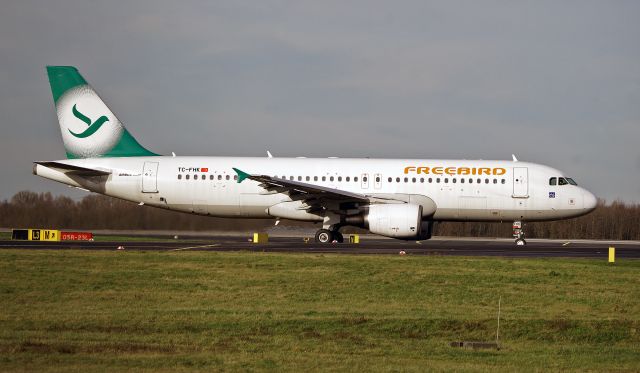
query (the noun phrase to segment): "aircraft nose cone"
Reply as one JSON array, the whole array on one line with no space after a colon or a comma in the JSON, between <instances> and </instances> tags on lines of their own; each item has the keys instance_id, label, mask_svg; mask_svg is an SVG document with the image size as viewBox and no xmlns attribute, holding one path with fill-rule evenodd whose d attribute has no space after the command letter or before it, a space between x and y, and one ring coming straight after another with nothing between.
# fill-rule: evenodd
<instances>
[{"instance_id":1,"label":"aircraft nose cone","mask_svg":"<svg viewBox=\"0 0 640 373\"><path fill-rule=\"evenodd\" d=\"M597 200L596 196L590 192L585 190L584 192L583 190L583 199L584 209L588 210L589 212L595 210L598 201Z\"/></svg>"}]
</instances>

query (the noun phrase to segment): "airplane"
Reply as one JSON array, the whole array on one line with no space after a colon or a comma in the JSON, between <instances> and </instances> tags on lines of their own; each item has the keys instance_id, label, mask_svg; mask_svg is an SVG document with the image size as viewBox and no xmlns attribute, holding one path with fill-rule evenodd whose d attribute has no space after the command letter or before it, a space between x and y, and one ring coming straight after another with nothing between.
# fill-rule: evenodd
<instances>
[{"instance_id":1,"label":"airplane","mask_svg":"<svg viewBox=\"0 0 640 373\"><path fill-rule=\"evenodd\" d=\"M572 218L587 214L596 208L597 200L593 194L560 171L544 165L518 161L514 155L511 161L492 160L305 158L263 157L162 156L148 150L139 143L73 66L46 66L67 158L63 160L33 162L33 174L81 189L163 209L200 215L228 218L285 219L318 223L322 225L315 235L316 243L344 242L341 227L352 226L363 228L374 234L404 240L425 240L431 238L434 222L453 221L513 222L515 244L526 245L522 222L558 220Z\"/></svg>"}]
</instances>

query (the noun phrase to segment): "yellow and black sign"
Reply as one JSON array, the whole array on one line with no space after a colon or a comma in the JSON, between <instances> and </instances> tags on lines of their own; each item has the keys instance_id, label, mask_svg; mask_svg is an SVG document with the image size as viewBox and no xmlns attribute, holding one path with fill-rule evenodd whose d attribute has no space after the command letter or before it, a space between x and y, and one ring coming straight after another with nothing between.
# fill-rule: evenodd
<instances>
[{"instance_id":1,"label":"yellow and black sign","mask_svg":"<svg viewBox=\"0 0 640 373\"><path fill-rule=\"evenodd\" d=\"M268 234L266 233L254 233L253 239L252 242L254 243L258 243L262 244L264 243L268 243Z\"/></svg>"},{"instance_id":2,"label":"yellow and black sign","mask_svg":"<svg viewBox=\"0 0 640 373\"><path fill-rule=\"evenodd\" d=\"M36 229L14 229L12 232L12 239L17 240L22 240L45 241L60 241L60 230Z\"/></svg>"}]
</instances>

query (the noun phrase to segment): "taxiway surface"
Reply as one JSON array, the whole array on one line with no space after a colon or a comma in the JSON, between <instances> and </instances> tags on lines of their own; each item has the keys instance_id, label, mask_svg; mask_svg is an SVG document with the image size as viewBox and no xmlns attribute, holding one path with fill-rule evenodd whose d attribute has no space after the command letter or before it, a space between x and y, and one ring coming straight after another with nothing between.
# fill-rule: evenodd
<instances>
[{"instance_id":1,"label":"taxiway surface","mask_svg":"<svg viewBox=\"0 0 640 373\"><path fill-rule=\"evenodd\" d=\"M616 247L616 258L640 258L640 243L633 241L629 242L623 241L612 242L604 241L586 241L528 240L527 246L516 246L511 240L501 239L471 239L437 238L419 243L380 238L363 238L359 244L318 244L312 241L306 242L300 237L270 237L268 244L254 244L245 236L222 236L185 240L121 241L117 239L106 241L79 241L49 242L0 240L0 249L19 249L54 250L74 249L85 250L114 250L121 245L127 250L188 251L243 251L266 252L303 253L370 254L398 254L401 250L410 255L496 256L513 257L550 257L607 258L609 246Z\"/></svg>"}]
</instances>

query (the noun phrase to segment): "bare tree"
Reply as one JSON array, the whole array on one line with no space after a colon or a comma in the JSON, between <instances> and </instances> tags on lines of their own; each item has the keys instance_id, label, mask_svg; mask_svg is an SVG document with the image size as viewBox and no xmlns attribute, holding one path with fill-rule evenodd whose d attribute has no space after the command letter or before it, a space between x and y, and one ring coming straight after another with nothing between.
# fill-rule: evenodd
<instances>
[{"instance_id":1,"label":"bare tree","mask_svg":"<svg viewBox=\"0 0 640 373\"><path fill-rule=\"evenodd\" d=\"M271 220L239 219L227 219L198 216L149 207L109 197L93 194L87 196L78 201L62 196L55 197L48 193L36 193L28 191L22 191L15 194L10 200L0 201L0 226L8 228L31 227L47 227L63 229L164 230L190 230L194 231L215 230L246 230L267 228L273 224ZM609 204L601 199L596 210L588 215L574 219L549 222L528 223L525 229L530 237L566 239L577 239L640 240L640 205L615 201ZM442 236L490 237L509 237L511 233L511 222L499 223L469 222L443 222L436 224L434 234ZM281 224L308 227L312 227L307 223L286 221Z\"/></svg>"}]
</instances>

